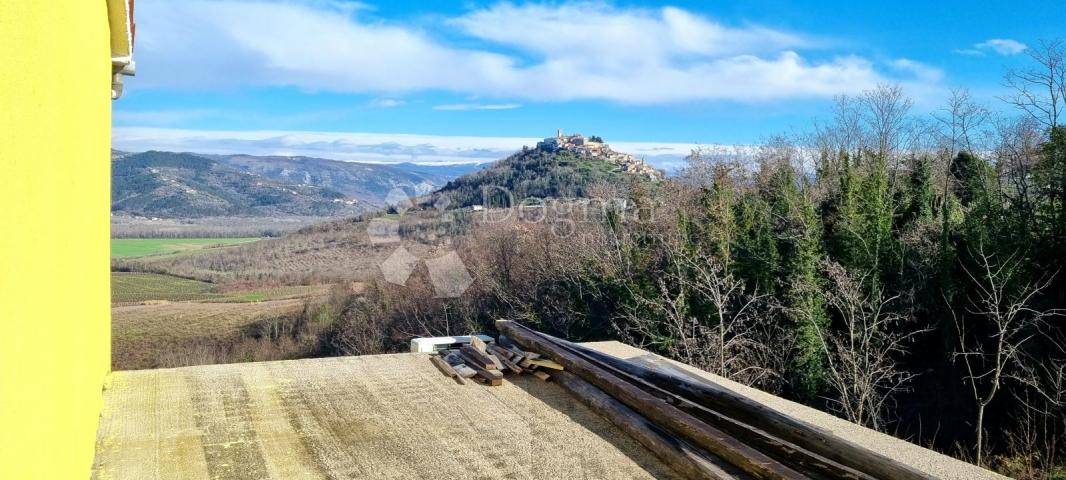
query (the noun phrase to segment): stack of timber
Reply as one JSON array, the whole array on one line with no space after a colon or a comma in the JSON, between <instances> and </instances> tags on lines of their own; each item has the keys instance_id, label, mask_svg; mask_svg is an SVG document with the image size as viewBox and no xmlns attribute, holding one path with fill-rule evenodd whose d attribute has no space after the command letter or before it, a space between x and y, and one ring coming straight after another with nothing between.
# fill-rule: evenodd
<instances>
[{"instance_id":1,"label":"stack of timber","mask_svg":"<svg viewBox=\"0 0 1066 480\"><path fill-rule=\"evenodd\" d=\"M465 384L468 378L490 386L502 385L505 371L517 374L527 373L546 381L551 379L546 370L563 371L563 366L551 360L543 358L537 353L524 351L512 345L504 347L494 342L486 343L476 336L471 336L471 344L463 345L458 349L443 350L429 360L445 375L450 377L460 384Z\"/></svg>"},{"instance_id":2,"label":"stack of timber","mask_svg":"<svg viewBox=\"0 0 1066 480\"><path fill-rule=\"evenodd\" d=\"M787 479L928 480L936 477L835 435L829 431L789 416L713 383L675 375L623 360L535 331L515 322L500 320L496 325L500 333L526 351L554 361L565 369L550 371L551 379L647 448L685 478L714 479L754 478L759 479Z\"/></svg>"}]
</instances>

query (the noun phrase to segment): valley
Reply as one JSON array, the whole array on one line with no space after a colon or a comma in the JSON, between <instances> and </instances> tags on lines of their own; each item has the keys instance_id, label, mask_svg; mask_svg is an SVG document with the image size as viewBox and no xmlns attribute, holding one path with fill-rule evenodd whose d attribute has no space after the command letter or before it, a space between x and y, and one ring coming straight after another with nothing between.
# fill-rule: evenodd
<instances>
[{"instance_id":1,"label":"valley","mask_svg":"<svg viewBox=\"0 0 1066 480\"><path fill-rule=\"evenodd\" d=\"M404 198L402 203L383 209L346 217L186 217L143 219L133 224L129 215L114 215L126 228L112 242L113 365L117 370L309 356L350 352L355 347L345 325L352 306L380 293L383 272L398 249L415 258L410 285L425 284L431 274L427 261L455 251L468 267L478 265L477 253L470 250L476 232L504 228L520 221L526 199L544 197L569 213L551 213L553 223L563 217L576 218L572 207L593 192L618 191L649 181L606 161L579 157L571 152L549 152L539 149L519 152L478 172L467 174L434 190ZM231 156L226 161L238 162L255 174L280 179L287 175L271 169L278 162L303 161L308 169L322 166L318 159L265 159L261 157ZM177 177L200 178L204 174L183 172L188 161L208 170L220 168L206 157L154 153L148 159L158 173L161 164L179 165ZM404 334L385 327L377 336L375 351L392 350ZM507 203L480 208L482 191L515 191ZM288 228L270 231L267 237L224 237L253 231L255 227L272 230L281 222ZM395 231L395 238L380 238L381 225ZM184 238L183 233L199 233L208 237ZM138 162L136 154L121 157ZM310 188L338 185L321 183ZM463 171L451 166L450 174Z\"/></svg>"}]
</instances>

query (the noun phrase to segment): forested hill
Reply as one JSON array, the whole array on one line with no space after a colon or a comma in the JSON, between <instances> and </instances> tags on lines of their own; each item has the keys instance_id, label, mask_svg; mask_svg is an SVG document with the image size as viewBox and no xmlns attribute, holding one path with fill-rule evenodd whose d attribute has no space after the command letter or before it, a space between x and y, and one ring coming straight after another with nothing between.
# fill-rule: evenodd
<instances>
[{"instance_id":1,"label":"forested hill","mask_svg":"<svg viewBox=\"0 0 1066 480\"><path fill-rule=\"evenodd\" d=\"M465 175L447 183L437 194L448 197L451 205L459 207L484 204L502 206L528 198L574 198L589 197L591 188L598 185L623 187L633 182L649 182L648 177L625 172L621 165L601 158L581 157L569 151L550 152L537 148L525 148L519 152L496 162L479 171Z\"/></svg>"},{"instance_id":2,"label":"forested hill","mask_svg":"<svg viewBox=\"0 0 1066 480\"><path fill-rule=\"evenodd\" d=\"M262 176L233 169L209 158L192 154L151 151L142 153L117 156L112 163L112 211L144 216L168 218L191 218L209 216L265 216L290 215L323 216L357 214L365 208L359 203L346 198L342 193L321 187L276 181Z\"/></svg>"}]
</instances>

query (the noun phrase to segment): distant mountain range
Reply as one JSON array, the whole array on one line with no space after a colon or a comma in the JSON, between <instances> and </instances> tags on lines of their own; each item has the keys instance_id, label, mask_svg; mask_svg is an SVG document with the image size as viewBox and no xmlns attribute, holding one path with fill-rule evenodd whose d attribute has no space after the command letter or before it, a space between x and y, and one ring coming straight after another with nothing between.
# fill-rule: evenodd
<instances>
[{"instance_id":1,"label":"distant mountain range","mask_svg":"<svg viewBox=\"0 0 1066 480\"><path fill-rule=\"evenodd\" d=\"M483 165L426 166L406 163L389 165L347 162L307 157L228 155L208 155L152 151L140 153L112 151L112 211L139 216L170 218L192 218L208 216L279 216L283 215L324 216L353 215L382 206L389 190L400 187L411 196L432 192L458 176L480 169Z\"/></svg>"},{"instance_id":2,"label":"distant mountain range","mask_svg":"<svg viewBox=\"0 0 1066 480\"><path fill-rule=\"evenodd\" d=\"M435 166L419 165L410 163L392 164L376 164L349 162L309 157L229 155L211 157L230 167L283 182L311 185L338 191L348 197L373 206L383 206L389 191L395 188L401 188L409 195L416 196L434 191L456 177L481 169L486 164L474 164Z\"/></svg>"}]
</instances>

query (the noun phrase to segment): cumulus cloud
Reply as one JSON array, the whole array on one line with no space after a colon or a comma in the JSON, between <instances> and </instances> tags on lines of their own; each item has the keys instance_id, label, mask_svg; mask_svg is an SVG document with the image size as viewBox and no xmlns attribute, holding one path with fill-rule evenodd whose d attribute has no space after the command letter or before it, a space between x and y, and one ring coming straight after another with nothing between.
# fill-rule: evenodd
<instances>
[{"instance_id":1,"label":"cumulus cloud","mask_svg":"<svg viewBox=\"0 0 1066 480\"><path fill-rule=\"evenodd\" d=\"M976 44L971 48L956 50L955 52L961 54L971 56L983 56L989 51L1006 56L1016 55L1025 51L1028 47L1027 45L1018 41L1011 39L990 39L986 41Z\"/></svg>"},{"instance_id":2,"label":"cumulus cloud","mask_svg":"<svg viewBox=\"0 0 1066 480\"><path fill-rule=\"evenodd\" d=\"M178 2L147 2L139 8L139 87L204 88L291 86L312 91L397 95L425 91L445 91L463 95L533 101L602 100L639 104L674 103L703 100L755 101L829 96L866 89L883 80L928 81L925 77L887 77L872 61L852 55L805 57L798 52L821 47L817 38L755 25L730 26L679 8L644 9L615 7L602 3L525 4L500 3L419 27L368 18L368 8L323 1L189 0Z\"/></svg>"},{"instance_id":3,"label":"cumulus cloud","mask_svg":"<svg viewBox=\"0 0 1066 480\"><path fill-rule=\"evenodd\" d=\"M427 164L454 164L490 162L507 156L526 146L532 146L542 139L533 137L501 137L292 131L230 131L132 127L116 127L112 129L113 148L134 152L152 150L183 151L210 154L237 154L306 156L372 163L390 163L409 162ZM612 148L644 158L653 166L673 170L682 163L682 159L700 145L686 143L652 142L611 142Z\"/></svg>"},{"instance_id":4,"label":"cumulus cloud","mask_svg":"<svg viewBox=\"0 0 1066 480\"><path fill-rule=\"evenodd\" d=\"M811 42L797 35L760 27L730 28L677 8L667 7L660 10L618 9L600 3L586 3L555 5L526 4L521 6L503 3L476 11L450 21L472 36L539 54L546 58L565 58L578 59L598 68L628 67L638 64L656 64L684 57L716 58L724 56L750 54L809 46Z\"/></svg>"}]
</instances>

